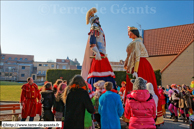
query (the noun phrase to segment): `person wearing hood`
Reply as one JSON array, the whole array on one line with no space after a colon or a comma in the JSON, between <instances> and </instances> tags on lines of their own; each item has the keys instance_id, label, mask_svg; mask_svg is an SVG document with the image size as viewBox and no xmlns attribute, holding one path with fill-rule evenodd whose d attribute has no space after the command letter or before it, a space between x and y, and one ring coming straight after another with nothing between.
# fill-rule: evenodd
<instances>
[{"instance_id":1,"label":"person wearing hood","mask_svg":"<svg viewBox=\"0 0 194 129\"><path fill-rule=\"evenodd\" d=\"M130 120L129 123L129 129L134 128L138 128L145 129L149 128L150 129L154 129L156 128L154 119L156 118L156 105L154 100L152 94L151 95L147 89L146 90L146 85L147 81L140 77L136 78L138 79L132 79L131 81L133 84L133 92L132 90L131 94L127 95L125 106L125 117Z\"/></svg>"},{"instance_id":2,"label":"person wearing hood","mask_svg":"<svg viewBox=\"0 0 194 129\"><path fill-rule=\"evenodd\" d=\"M147 83L146 86L147 89L151 95L152 95L155 102L156 108L156 117L157 119L157 114L158 100L158 96L155 94L154 89L152 83ZM156 119L155 120L156 122Z\"/></svg>"}]
</instances>

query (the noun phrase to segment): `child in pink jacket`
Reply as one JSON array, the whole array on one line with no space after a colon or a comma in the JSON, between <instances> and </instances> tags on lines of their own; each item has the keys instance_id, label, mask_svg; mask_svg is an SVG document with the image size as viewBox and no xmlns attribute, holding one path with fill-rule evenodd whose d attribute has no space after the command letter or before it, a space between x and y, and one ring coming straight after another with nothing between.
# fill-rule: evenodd
<instances>
[{"instance_id":1,"label":"child in pink jacket","mask_svg":"<svg viewBox=\"0 0 194 129\"><path fill-rule=\"evenodd\" d=\"M129 129L140 129L138 128L145 129L154 129L156 128L154 119L156 118L156 106L154 100L152 96L146 88L146 85L147 81L146 81L142 78L138 77L137 79L131 81L133 84L133 91L127 97L125 105L125 114L124 114L127 119L129 119Z\"/></svg>"}]
</instances>

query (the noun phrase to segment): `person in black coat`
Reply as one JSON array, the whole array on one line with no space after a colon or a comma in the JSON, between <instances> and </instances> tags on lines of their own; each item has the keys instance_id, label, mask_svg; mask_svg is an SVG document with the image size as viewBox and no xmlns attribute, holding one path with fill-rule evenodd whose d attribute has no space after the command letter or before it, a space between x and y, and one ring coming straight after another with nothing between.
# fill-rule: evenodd
<instances>
[{"instance_id":1,"label":"person in black coat","mask_svg":"<svg viewBox=\"0 0 194 129\"><path fill-rule=\"evenodd\" d=\"M66 88L64 92L63 99L64 105L65 103L64 116L64 129L71 129L75 128L84 129L84 124L85 110L92 114L95 112L94 108L89 96L88 91L88 87L83 78L79 75L75 75L72 79L68 86Z\"/></svg>"},{"instance_id":2,"label":"person in black coat","mask_svg":"<svg viewBox=\"0 0 194 129\"><path fill-rule=\"evenodd\" d=\"M46 83L43 87L42 91L41 92L41 97L42 95L41 103L44 105L42 106L43 112L43 117L44 121L54 121L54 116L52 112L51 113L51 108L53 107L55 96L54 98L54 94L52 90L52 86L51 83L47 82L49 83Z\"/></svg>"}]
</instances>

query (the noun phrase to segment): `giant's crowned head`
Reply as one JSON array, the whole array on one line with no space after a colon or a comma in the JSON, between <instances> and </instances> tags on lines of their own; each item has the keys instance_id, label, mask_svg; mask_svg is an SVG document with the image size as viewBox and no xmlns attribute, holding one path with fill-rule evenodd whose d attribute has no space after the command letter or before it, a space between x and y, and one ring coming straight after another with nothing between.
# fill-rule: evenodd
<instances>
[{"instance_id":1,"label":"giant's crowned head","mask_svg":"<svg viewBox=\"0 0 194 129\"><path fill-rule=\"evenodd\" d=\"M94 22L96 23L100 26L99 22L100 21L96 22L96 20L100 20L98 19L100 18L96 15L93 14L97 12L97 9L93 7L94 8L92 8L87 12L86 17L86 22L87 26L90 22L91 26Z\"/></svg>"},{"instance_id":2,"label":"giant's crowned head","mask_svg":"<svg viewBox=\"0 0 194 129\"><path fill-rule=\"evenodd\" d=\"M133 38L134 35L138 37L140 37L139 32L137 28L132 26L133 27L129 27L128 25L128 34L130 38Z\"/></svg>"}]
</instances>

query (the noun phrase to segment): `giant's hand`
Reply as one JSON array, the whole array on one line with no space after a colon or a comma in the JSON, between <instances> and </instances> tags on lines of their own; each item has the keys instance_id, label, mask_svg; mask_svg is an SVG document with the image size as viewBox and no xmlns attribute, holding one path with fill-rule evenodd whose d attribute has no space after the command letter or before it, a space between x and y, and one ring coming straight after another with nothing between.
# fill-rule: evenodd
<instances>
[{"instance_id":1,"label":"giant's hand","mask_svg":"<svg viewBox=\"0 0 194 129\"><path fill-rule=\"evenodd\" d=\"M133 77L134 77L138 78L138 76L137 72L135 72L133 73Z\"/></svg>"},{"instance_id":2,"label":"giant's hand","mask_svg":"<svg viewBox=\"0 0 194 129\"><path fill-rule=\"evenodd\" d=\"M96 60L101 60L101 56L99 51L97 47L95 46L93 47L92 48L93 53L94 52L96 56L95 57Z\"/></svg>"}]
</instances>

